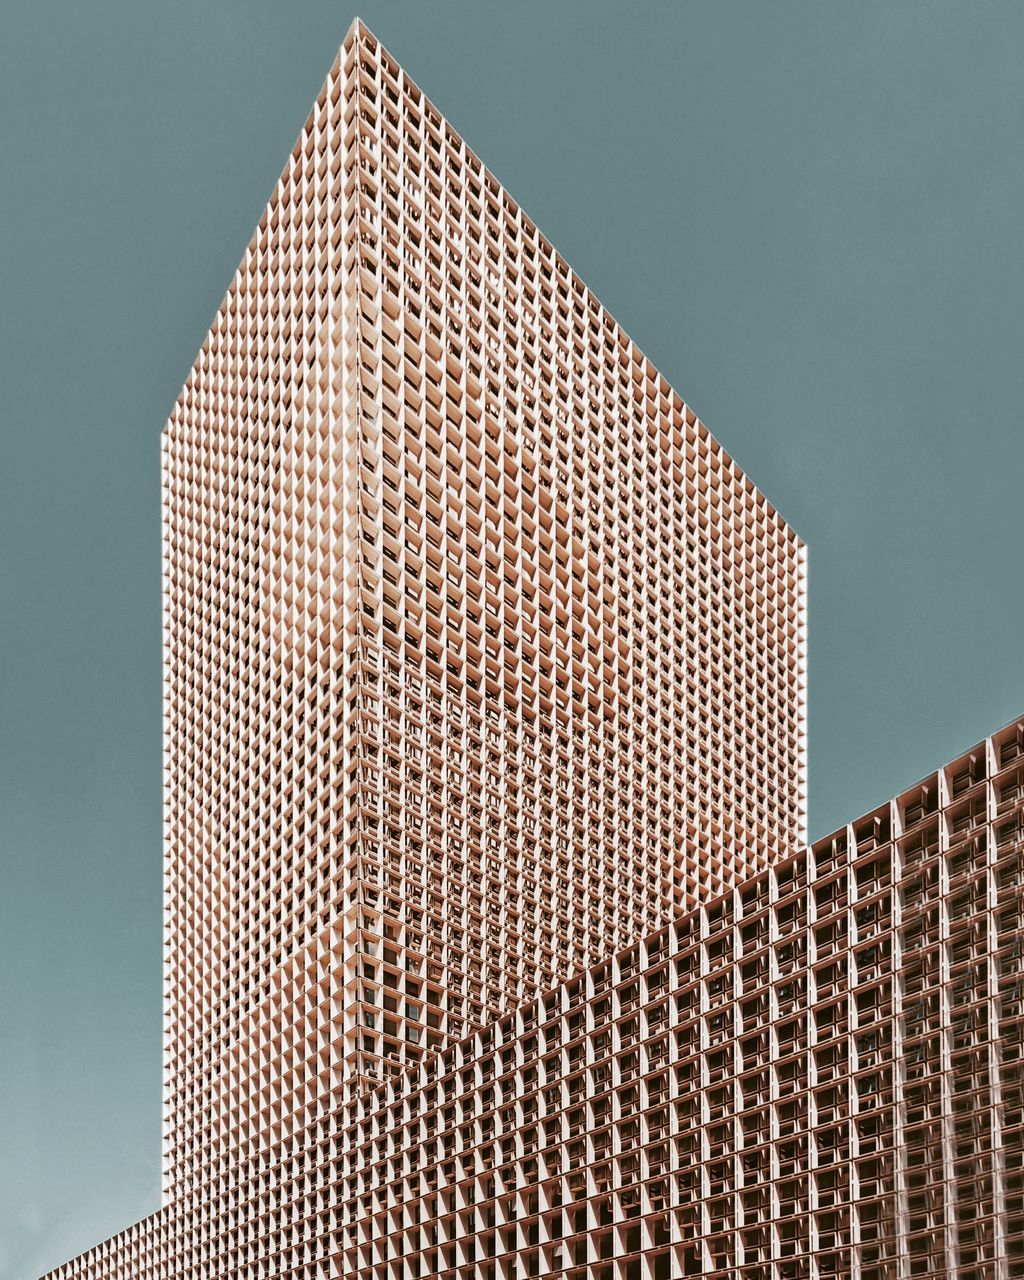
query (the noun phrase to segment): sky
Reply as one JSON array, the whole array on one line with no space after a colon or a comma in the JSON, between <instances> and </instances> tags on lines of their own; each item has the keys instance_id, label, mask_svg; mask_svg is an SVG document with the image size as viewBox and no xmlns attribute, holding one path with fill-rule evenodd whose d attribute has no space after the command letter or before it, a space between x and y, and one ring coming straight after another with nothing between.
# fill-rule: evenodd
<instances>
[{"instance_id":1,"label":"sky","mask_svg":"<svg viewBox=\"0 0 1024 1280\"><path fill-rule=\"evenodd\" d=\"M700 3L365 0L359 13L809 545L809 783L812 838L872 808L1024 710L1020 536L1024 389L1024 148L1023 5L941 3ZM5 0L0 58L0 1280L30 1278L157 1208L159 1193L161 886L159 432L355 11L337 2L268 0Z\"/></svg>"}]
</instances>

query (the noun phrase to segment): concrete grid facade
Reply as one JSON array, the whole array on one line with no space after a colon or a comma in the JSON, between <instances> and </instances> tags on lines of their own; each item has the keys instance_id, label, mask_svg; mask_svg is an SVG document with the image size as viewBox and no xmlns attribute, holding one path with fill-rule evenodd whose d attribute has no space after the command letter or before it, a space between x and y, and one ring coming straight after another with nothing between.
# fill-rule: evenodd
<instances>
[{"instance_id":1,"label":"concrete grid facade","mask_svg":"<svg viewBox=\"0 0 1024 1280\"><path fill-rule=\"evenodd\" d=\"M804 1277L1001 1277L1024 1272L1024 722L1018 722L888 804L510 1015L418 1071L349 1105L337 1174L348 1221L341 1274L384 1280L440 1275L490 1278L564 1274L576 1280L622 1280L633 1276Z\"/></svg>"},{"instance_id":2,"label":"concrete grid facade","mask_svg":"<svg viewBox=\"0 0 1024 1280\"><path fill-rule=\"evenodd\" d=\"M171 1206L52 1274L65 1280L191 1275L359 1277L363 1280L516 1280L541 1275L587 1280L706 1276L727 1280L818 1278L1004 1280L1024 1274L1024 723L1021 719L890 802L417 1066L358 1095L290 1140L239 1167L219 1217Z\"/></svg>"},{"instance_id":3,"label":"concrete grid facade","mask_svg":"<svg viewBox=\"0 0 1024 1280\"><path fill-rule=\"evenodd\" d=\"M1016 813L1018 727L979 747L964 794L960 764L806 854L805 821L805 551L798 539L372 35L358 22L348 36L169 421L163 440L165 655L165 976L164 1199L162 1211L54 1273L62 1277L503 1276L765 1275L1010 1275L1020 1262L1020 956L1019 843L1000 834ZM974 1173L964 1167L963 1089L973 1092ZM956 854L963 804L971 805L971 855Z\"/></svg>"},{"instance_id":4,"label":"concrete grid facade","mask_svg":"<svg viewBox=\"0 0 1024 1280\"><path fill-rule=\"evenodd\" d=\"M796 537L364 27L352 29L168 423L164 438L167 969L163 1194L169 1203L206 1192L266 1137L340 1103L350 1085L414 1063L764 866L770 849L801 841L805 826L804 550Z\"/></svg>"}]
</instances>

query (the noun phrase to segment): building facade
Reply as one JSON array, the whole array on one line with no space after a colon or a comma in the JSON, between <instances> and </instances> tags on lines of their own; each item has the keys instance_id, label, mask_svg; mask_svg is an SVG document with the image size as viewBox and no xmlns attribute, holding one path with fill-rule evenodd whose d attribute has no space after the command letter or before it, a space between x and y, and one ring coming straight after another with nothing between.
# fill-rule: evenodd
<instances>
[{"instance_id":1,"label":"building facade","mask_svg":"<svg viewBox=\"0 0 1024 1280\"><path fill-rule=\"evenodd\" d=\"M165 1028L163 1204L159 1212L52 1274L62 1277L506 1277L1009 1275L1020 1262L1020 1058L1019 843L999 833L1016 818L1017 726L980 747L962 794L959 766L806 852L806 556L800 541L369 31L354 24L178 400L163 437L165 682ZM971 810L970 856L957 854L962 805Z\"/></svg>"},{"instance_id":2,"label":"building facade","mask_svg":"<svg viewBox=\"0 0 1024 1280\"><path fill-rule=\"evenodd\" d=\"M331 71L168 423L163 440L166 752L166 972L164 1194L167 1203L202 1194L269 1132L341 1103L348 1087L415 1063L765 866L770 853L805 837L805 552L798 539L368 31L356 23Z\"/></svg>"},{"instance_id":3,"label":"building facade","mask_svg":"<svg viewBox=\"0 0 1024 1280\"><path fill-rule=\"evenodd\" d=\"M246 1161L212 1207L171 1206L52 1274L62 1280L221 1276L358 1277L362 1280L517 1280L538 1275L590 1280L703 1276L729 1280L803 1280L809 1278L1007 1280L1024 1274L1024 720L1017 721L888 803L410 1069L349 1098L344 1106Z\"/></svg>"},{"instance_id":4,"label":"building facade","mask_svg":"<svg viewBox=\"0 0 1024 1280\"><path fill-rule=\"evenodd\" d=\"M1024 1272L1024 723L1020 720L884 806L520 1009L426 1065L348 1106L337 1174L345 1221L342 1275L380 1280L433 1276L502 1277L564 1275L580 1280L697 1275L764 1280L804 1277L1008 1277Z\"/></svg>"}]
</instances>

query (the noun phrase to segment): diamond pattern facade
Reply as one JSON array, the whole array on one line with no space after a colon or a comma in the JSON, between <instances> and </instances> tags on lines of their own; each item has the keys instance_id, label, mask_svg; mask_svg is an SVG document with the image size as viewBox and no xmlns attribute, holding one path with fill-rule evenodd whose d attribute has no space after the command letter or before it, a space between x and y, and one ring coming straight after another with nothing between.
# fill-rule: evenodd
<instances>
[{"instance_id":1,"label":"diamond pattern facade","mask_svg":"<svg viewBox=\"0 0 1024 1280\"><path fill-rule=\"evenodd\" d=\"M969 1063L991 1144L974 1182L977 1257L1006 1271L1018 1238L1020 1085L1005 1033L1020 1030L1019 958L996 916L1013 897L998 826L1003 739L986 744L966 799L978 808L967 899L949 898L954 787L947 770L920 793L929 833L919 905L904 909L906 805L873 816L872 889L859 870L869 849L858 830L783 861L805 845L805 552L799 540L371 34L358 22L348 36L169 421L163 441L165 676L165 978L164 1203L160 1212L53 1274L65 1277L469 1276L804 1275L910 1275L925 1237L941 1239L942 1266L959 1267L972 1246L952 1225L961 1190L952 999L973 1000ZM896 1080L916 1001L928 1016L922 1082ZM987 932L959 971L943 949L953 927L980 931L982 894ZM921 1116L920 1186L908 1172L912 1116ZM907 931L919 915L924 938L919 966Z\"/></svg>"}]
</instances>

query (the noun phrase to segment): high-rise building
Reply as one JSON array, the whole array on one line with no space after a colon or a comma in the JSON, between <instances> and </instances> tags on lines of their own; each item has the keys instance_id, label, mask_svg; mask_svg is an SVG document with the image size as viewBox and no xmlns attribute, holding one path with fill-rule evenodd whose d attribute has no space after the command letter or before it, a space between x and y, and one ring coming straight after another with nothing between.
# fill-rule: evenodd
<instances>
[{"instance_id":1,"label":"high-rise building","mask_svg":"<svg viewBox=\"0 0 1024 1280\"><path fill-rule=\"evenodd\" d=\"M754 872L804 836L804 551L797 538L373 37L357 24L333 67L166 428L164 440L167 965L165 1197L192 1195L267 1131L341 1102L346 1083L414 1063Z\"/></svg>"},{"instance_id":2,"label":"high-rise building","mask_svg":"<svg viewBox=\"0 0 1024 1280\"><path fill-rule=\"evenodd\" d=\"M856 828L806 852L805 552L799 540L373 36L358 22L349 33L168 423L163 441L165 677L165 984L164 1185L161 1211L53 1274L69 1280L121 1277L504 1277L567 1274L587 1280L669 1275L911 1275L921 1256L973 1276L951 1205L960 1204L955 998L969 991L972 1096L994 1142L973 1178L978 1265L1008 1267L1019 1244L1020 1057L1004 1056L1007 1030L1020 1032L1020 955L991 912L1014 899L992 807L967 878L989 932L956 963L944 950L955 926L980 937L979 910L951 896L956 784L949 770L917 790L928 837L920 895L912 897L906 798L871 818L875 852ZM998 761L1017 728L983 746L966 801L997 806L1020 764ZM922 1094L903 1072L914 1000L922 1005ZM935 954L909 960L916 911Z\"/></svg>"}]
</instances>

